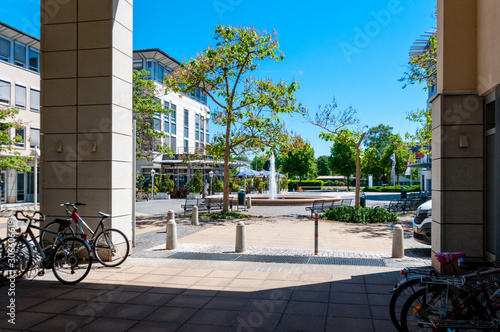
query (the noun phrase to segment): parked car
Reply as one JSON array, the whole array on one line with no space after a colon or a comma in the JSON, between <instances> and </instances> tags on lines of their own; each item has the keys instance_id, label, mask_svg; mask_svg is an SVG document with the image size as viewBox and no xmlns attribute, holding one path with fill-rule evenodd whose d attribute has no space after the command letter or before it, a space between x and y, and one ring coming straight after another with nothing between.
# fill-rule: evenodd
<instances>
[{"instance_id":1,"label":"parked car","mask_svg":"<svg viewBox=\"0 0 500 332\"><path fill-rule=\"evenodd\" d=\"M429 200L418 207L413 223L413 236L415 240L421 243L431 245L431 231L432 217L431 219L432 211L432 200Z\"/></svg>"}]
</instances>

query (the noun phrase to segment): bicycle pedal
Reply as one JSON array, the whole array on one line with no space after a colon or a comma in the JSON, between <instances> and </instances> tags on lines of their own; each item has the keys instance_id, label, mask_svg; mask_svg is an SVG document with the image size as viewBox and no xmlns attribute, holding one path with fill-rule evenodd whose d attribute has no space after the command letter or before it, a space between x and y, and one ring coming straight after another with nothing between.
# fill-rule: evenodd
<instances>
[{"instance_id":1,"label":"bicycle pedal","mask_svg":"<svg viewBox=\"0 0 500 332\"><path fill-rule=\"evenodd\" d=\"M43 271L39 271L37 275L41 277L44 276L45 272Z\"/></svg>"}]
</instances>

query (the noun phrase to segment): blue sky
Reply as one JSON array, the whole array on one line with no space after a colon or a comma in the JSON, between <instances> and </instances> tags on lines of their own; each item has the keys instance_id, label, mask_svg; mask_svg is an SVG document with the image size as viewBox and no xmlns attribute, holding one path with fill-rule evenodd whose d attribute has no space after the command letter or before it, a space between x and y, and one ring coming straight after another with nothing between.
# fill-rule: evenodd
<instances>
[{"instance_id":1,"label":"blue sky","mask_svg":"<svg viewBox=\"0 0 500 332\"><path fill-rule=\"evenodd\" d=\"M286 55L284 62L263 62L259 69L261 75L288 82L296 79L302 87L295 96L312 112L316 112L318 105L329 103L334 95L341 109L351 105L358 111L357 115L362 125L375 126L381 123L392 126L395 133L415 132L416 125L405 119L407 113L418 108L425 108L427 95L422 86L412 86L402 89L402 84L396 80L403 75L410 45L424 33L437 24L432 16L436 4L436 0L399 0L316 1L210 0L175 1L165 0L134 0L134 49L149 48L160 48L180 61L190 58L213 42L213 32L216 24L252 25L259 30L274 28L278 35L281 49ZM0 0L0 20L39 37L39 0ZM317 156L329 155L331 144L318 139L319 129L306 123L301 118L286 118L287 127L299 133L313 145Z\"/></svg>"}]
</instances>

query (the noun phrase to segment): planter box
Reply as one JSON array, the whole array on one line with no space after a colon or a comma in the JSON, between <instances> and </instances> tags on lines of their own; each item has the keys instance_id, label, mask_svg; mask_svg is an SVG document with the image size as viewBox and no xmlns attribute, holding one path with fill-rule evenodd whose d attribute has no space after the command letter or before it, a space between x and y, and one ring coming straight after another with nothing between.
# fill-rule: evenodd
<instances>
[{"instance_id":1,"label":"planter box","mask_svg":"<svg viewBox=\"0 0 500 332\"><path fill-rule=\"evenodd\" d=\"M154 195L154 199L170 199L170 195L167 193L158 193Z\"/></svg>"}]
</instances>

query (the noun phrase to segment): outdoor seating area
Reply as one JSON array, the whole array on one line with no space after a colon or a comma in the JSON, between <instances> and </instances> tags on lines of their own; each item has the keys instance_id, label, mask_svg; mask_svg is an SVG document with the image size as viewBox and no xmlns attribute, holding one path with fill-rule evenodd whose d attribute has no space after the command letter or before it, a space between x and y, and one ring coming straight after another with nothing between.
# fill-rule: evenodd
<instances>
[{"instance_id":1,"label":"outdoor seating area","mask_svg":"<svg viewBox=\"0 0 500 332\"><path fill-rule=\"evenodd\" d=\"M430 199L430 196L422 196L419 194L408 194L407 198L391 200L391 201L388 207L389 211L396 213L407 214L405 213L416 211L419 206L426 201Z\"/></svg>"},{"instance_id":2,"label":"outdoor seating area","mask_svg":"<svg viewBox=\"0 0 500 332\"><path fill-rule=\"evenodd\" d=\"M216 198L190 198L186 197L185 202L182 206L185 216L192 211L194 206L197 206L199 212L203 211L207 211L208 213L216 211L221 211L223 207L223 203L222 199ZM229 197L229 206L232 211L233 205L233 198Z\"/></svg>"}]
</instances>

